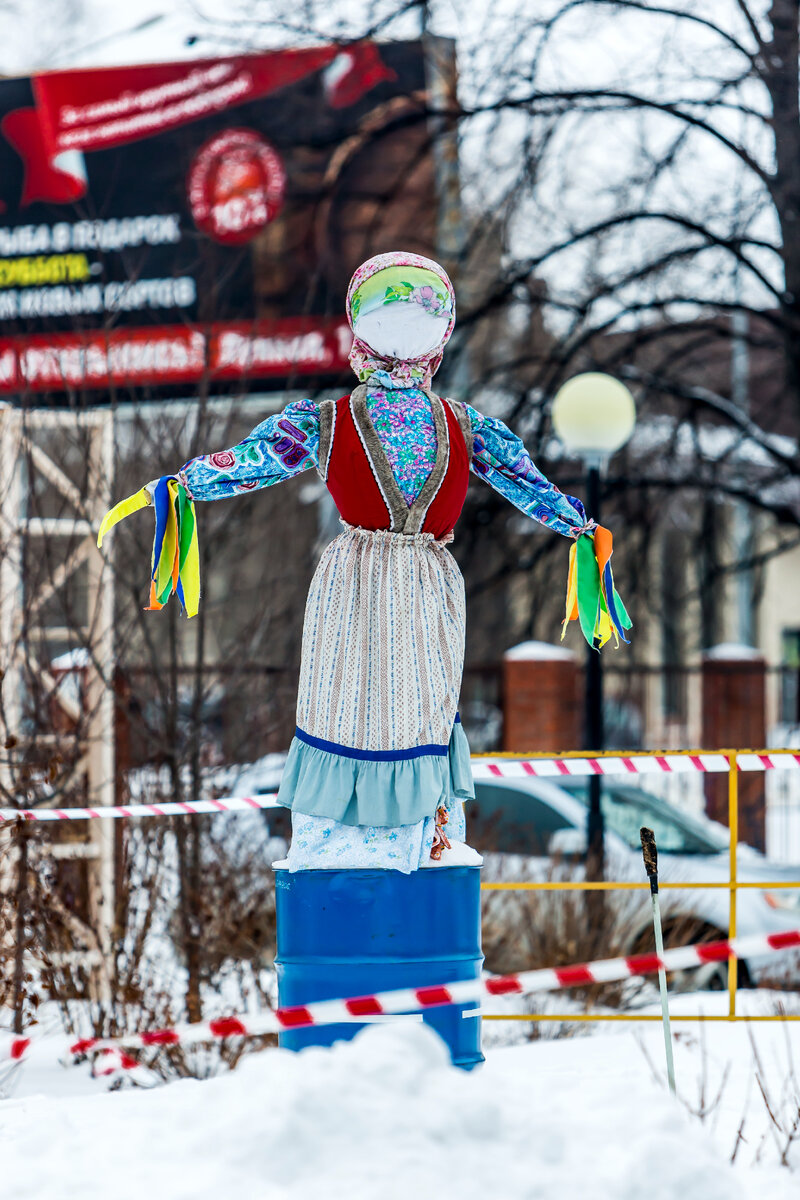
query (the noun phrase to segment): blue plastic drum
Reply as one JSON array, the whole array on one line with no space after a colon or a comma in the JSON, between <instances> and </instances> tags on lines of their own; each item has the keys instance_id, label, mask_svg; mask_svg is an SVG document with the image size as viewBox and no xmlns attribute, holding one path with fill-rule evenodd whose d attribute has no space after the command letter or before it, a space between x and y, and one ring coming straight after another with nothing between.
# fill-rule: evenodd
<instances>
[{"instance_id":1,"label":"blue plastic drum","mask_svg":"<svg viewBox=\"0 0 800 1200\"><path fill-rule=\"evenodd\" d=\"M278 956L276 960L280 1006L300 1005L317 1000L365 995L398 988L424 986L479 978L483 960L480 939L480 866L424 868L408 875L392 870L308 870L291 873L284 869L276 871L277 936ZM424 1012L424 1020L445 1040L455 1064L468 1070L484 1060L480 1048L480 1016L474 1015L477 1004L449 1006ZM311 1045L324 1046L353 1037L364 1025L345 1023L282 1032L279 1044L295 1051Z\"/></svg>"}]
</instances>

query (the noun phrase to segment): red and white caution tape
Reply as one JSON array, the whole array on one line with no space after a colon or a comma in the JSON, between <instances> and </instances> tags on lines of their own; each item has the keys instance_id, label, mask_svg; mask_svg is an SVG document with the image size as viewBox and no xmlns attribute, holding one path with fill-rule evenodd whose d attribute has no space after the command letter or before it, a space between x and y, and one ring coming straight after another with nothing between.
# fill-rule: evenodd
<instances>
[{"instance_id":1,"label":"red and white caution tape","mask_svg":"<svg viewBox=\"0 0 800 1200\"><path fill-rule=\"evenodd\" d=\"M599 757L510 759L506 758L477 758L472 760L474 779L606 775L646 775L708 773L726 773L730 767L728 755L718 752L688 754L651 754L611 755ZM737 769L742 772L761 772L769 770L800 770L800 754L792 751L775 751L760 753L745 751L737 754Z\"/></svg>"},{"instance_id":2,"label":"red and white caution tape","mask_svg":"<svg viewBox=\"0 0 800 1200\"><path fill-rule=\"evenodd\" d=\"M70 1044L69 1053L76 1058L109 1050L128 1050L199 1043L232 1037L250 1037L324 1024L362 1022L366 1018L412 1013L453 1004L473 1004L488 996L527 995L614 981L655 973L662 967L668 971L681 971L734 957L743 959L800 947L800 929L775 934L751 936L666 950L662 955L647 953L552 969L541 969L510 975L383 992L355 998L325 1000L254 1015L231 1016L205 1022L127 1035L111 1039L87 1038ZM24 1058L31 1039L13 1038L6 1056L18 1060Z\"/></svg>"},{"instance_id":3,"label":"red and white caution tape","mask_svg":"<svg viewBox=\"0 0 800 1200\"><path fill-rule=\"evenodd\" d=\"M540 758L524 759L488 758L472 759L474 779L578 776L605 775L659 775L665 773L726 772L730 769L727 757L719 752L693 755L670 754L646 756L615 756L568 758Z\"/></svg>"},{"instance_id":4,"label":"red and white caution tape","mask_svg":"<svg viewBox=\"0 0 800 1200\"><path fill-rule=\"evenodd\" d=\"M213 814L221 812L238 812L273 808L277 807L277 792L251 797L226 797L214 800L183 802L166 802L158 804L133 804L125 806L99 806L95 808L40 808L28 810L9 808L0 808L0 822L18 819L43 822L93 819L119 819L127 817L160 817L193 814Z\"/></svg>"},{"instance_id":5,"label":"red and white caution tape","mask_svg":"<svg viewBox=\"0 0 800 1200\"><path fill-rule=\"evenodd\" d=\"M696 772L723 773L729 770L728 756L719 752L692 754L639 754L598 757L513 759L509 758L473 758L472 767L474 779L543 777L556 778L562 776L691 774ZM225 797L213 800L108 806L93 808L44 808L30 809L0 808L0 823L18 819L43 822L71 820L137 818L237 812L278 807L276 792L250 797ZM743 772L775 770L800 770L800 752L786 751L740 752L737 756L737 769Z\"/></svg>"}]
</instances>

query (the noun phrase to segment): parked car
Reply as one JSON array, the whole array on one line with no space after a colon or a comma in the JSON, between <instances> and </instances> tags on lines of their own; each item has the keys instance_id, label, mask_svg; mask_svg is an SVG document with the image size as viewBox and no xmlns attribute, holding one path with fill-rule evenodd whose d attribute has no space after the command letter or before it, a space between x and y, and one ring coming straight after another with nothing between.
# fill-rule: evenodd
<instances>
[{"instance_id":1,"label":"parked car","mask_svg":"<svg viewBox=\"0 0 800 1200\"><path fill-rule=\"evenodd\" d=\"M467 839L485 854L488 870L505 878L545 878L552 875L581 878L586 851L588 778L576 777L553 781L542 779L476 781L476 801L467 805ZM605 825L606 878L624 881L645 879L639 835L641 825L654 829L658 848L660 882L723 883L729 879L728 830L714 822L698 819L640 788L604 778L601 802ZM776 862L740 843L737 853L737 873L739 881L766 885L737 891L737 934L741 936L779 932L800 927L800 867ZM729 890L720 887L707 889L667 889L660 894L667 945L727 938L729 926ZM739 982L744 986L778 978L791 986L800 986L800 956L767 954L739 963ZM626 916L623 953L652 948L652 923L649 905L642 904ZM727 986L727 963L710 964L675 981L684 986L721 988ZM799 890L768 889L768 882L796 882Z\"/></svg>"}]
</instances>

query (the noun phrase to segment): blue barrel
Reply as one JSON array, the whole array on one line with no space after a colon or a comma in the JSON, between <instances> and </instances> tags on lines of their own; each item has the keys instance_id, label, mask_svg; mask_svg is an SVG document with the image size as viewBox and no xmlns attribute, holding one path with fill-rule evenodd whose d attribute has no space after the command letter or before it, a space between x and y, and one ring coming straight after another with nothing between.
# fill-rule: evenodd
<instances>
[{"instance_id":1,"label":"blue barrel","mask_svg":"<svg viewBox=\"0 0 800 1200\"><path fill-rule=\"evenodd\" d=\"M479 978L483 959L480 940L480 866L440 867L406 873L379 869L276 871L277 942L278 954L276 961L280 1006L300 1005L316 1000L360 996L393 989L432 985ZM473 1014L478 1004L448 1006L426 1012L423 1019L445 1040L455 1064L468 1070L484 1060L480 1048L480 1017ZM279 1044L295 1051L311 1045L329 1046L335 1041L352 1038L364 1025L343 1023L282 1032Z\"/></svg>"}]
</instances>

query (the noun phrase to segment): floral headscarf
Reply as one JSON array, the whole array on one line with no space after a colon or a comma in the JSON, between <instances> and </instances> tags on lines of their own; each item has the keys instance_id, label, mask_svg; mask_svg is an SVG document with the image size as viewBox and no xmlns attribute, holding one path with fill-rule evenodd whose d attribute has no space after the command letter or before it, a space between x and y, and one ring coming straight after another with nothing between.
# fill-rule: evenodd
<instances>
[{"instance_id":1,"label":"floral headscarf","mask_svg":"<svg viewBox=\"0 0 800 1200\"><path fill-rule=\"evenodd\" d=\"M450 337L455 323L455 294L447 274L439 264L425 257L408 252L393 252L374 256L361 265L353 275L348 288L346 310L349 323L354 332L354 338L349 361L360 382L369 381L386 388L428 387L441 362L443 349ZM358 319L384 306L394 304L416 304L433 316L450 317L437 346L428 353L416 358L404 359L383 357L355 335L355 326Z\"/></svg>"}]
</instances>

